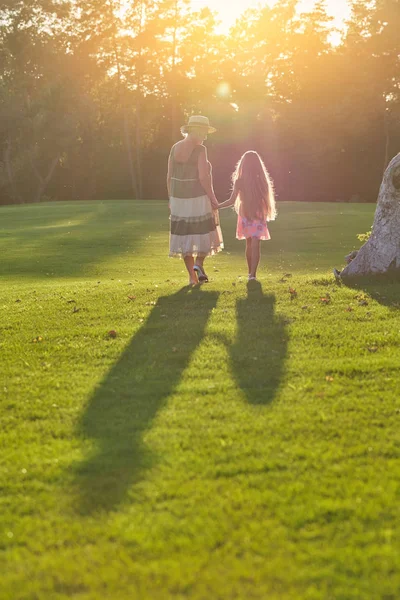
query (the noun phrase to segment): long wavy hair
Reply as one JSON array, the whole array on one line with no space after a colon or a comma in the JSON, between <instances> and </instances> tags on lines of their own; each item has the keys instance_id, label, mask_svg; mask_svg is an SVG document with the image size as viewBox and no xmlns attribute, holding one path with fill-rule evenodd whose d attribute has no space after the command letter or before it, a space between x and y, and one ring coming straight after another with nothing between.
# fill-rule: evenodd
<instances>
[{"instance_id":1,"label":"long wavy hair","mask_svg":"<svg viewBox=\"0 0 400 600\"><path fill-rule=\"evenodd\" d=\"M236 212L250 220L257 219L271 221L275 219L277 214L275 202L275 196L273 182L261 158L257 152L253 151L247 151L241 158L237 165L232 177L233 186L237 185L239 193L235 205Z\"/></svg>"}]
</instances>

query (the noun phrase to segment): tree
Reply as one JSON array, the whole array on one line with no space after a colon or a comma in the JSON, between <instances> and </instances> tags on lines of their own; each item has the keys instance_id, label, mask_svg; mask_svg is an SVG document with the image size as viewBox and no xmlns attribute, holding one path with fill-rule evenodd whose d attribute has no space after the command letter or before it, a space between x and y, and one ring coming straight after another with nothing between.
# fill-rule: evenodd
<instances>
[{"instance_id":1,"label":"tree","mask_svg":"<svg viewBox=\"0 0 400 600\"><path fill-rule=\"evenodd\" d=\"M330 43L331 24L324 1L315 2L313 10L299 15L300 0L282 0L244 12L228 35L218 33L216 15L209 9L194 10L190 0L2 0L0 8L0 202L34 201L44 197L62 199L163 197L165 193L165 162L171 143L179 138L179 127L192 112L209 114L219 131L208 142L218 193L226 195L235 163L243 152L252 147L263 155L274 178L281 199L302 200L346 200L355 199L375 201L383 169L400 142L400 3L396 0L351 0L352 11L347 34L337 48Z\"/></svg>"},{"instance_id":2,"label":"tree","mask_svg":"<svg viewBox=\"0 0 400 600\"><path fill-rule=\"evenodd\" d=\"M63 87L62 67L60 63L66 61L65 48L66 39L62 19L60 24L58 18L65 18L68 13L69 5L67 1L58 2L33 0L27 3L19 2L3 3L0 13L0 20L3 24L0 37L0 43L3 66L3 72L0 82L3 90L1 108L3 123L8 115L11 119L1 128L4 139L4 160L12 197L19 202L23 194L19 191L28 171L36 182L36 190L32 193L32 184L29 185L29 201L39 201L51 180L62 155L68 144L71 134L71 115L68 87Z\"/></svg>"},{"instance_id":3,"label":"tree","mask_svg":"<svg viewBox=\"0 0 400 600\"><path fill-rule=\"evenodd\" d=\"M353 277L387 274L393 272L400 273L400 213L399 209L400 203L400 152L391 162L385 172L379 194L378 203L371 235L368 241L363 245L355 258L341 273L341 278L345 280Z\"/></svg>"},{"instance_id":4,"label":"tree","mask_svg":"<svg viewBox=\"0 0 400 600\"><path fill-rule=\"evenodd\" d=\"M122 129L130 177L132 191L135 197L139 198L138 178L134 163L131 136L131 131L127 95L127 89L125 83L121 59L122 49L122 37L123 26L120 0L76 0L76 16L74 24L76 47L78 52L94 57L102 64L110 77L115 77L116 81L117 105L122 114Z\"/></svg>"},{"instance_id":5,"label":"tree","mask_svg":"<svg viewBox=\"0 0 400 600\"><path fill-rule=\"evenodd\" d=\"M353 153L355 166L351 175L365 195L368 189L377 191L384 170L395 147L393 143L394 122L399 96L400 68L400 43L397 33L400 26L400 4L395 0L379 0L373 3L366 3L360 0L352 0L352 12L348 25L348 31L341 50L344 59L343 70L343 81L346 91L346 102L342 102L348 124L348 139L352 141L348 149Z\"/></svg>"}]
</instances>

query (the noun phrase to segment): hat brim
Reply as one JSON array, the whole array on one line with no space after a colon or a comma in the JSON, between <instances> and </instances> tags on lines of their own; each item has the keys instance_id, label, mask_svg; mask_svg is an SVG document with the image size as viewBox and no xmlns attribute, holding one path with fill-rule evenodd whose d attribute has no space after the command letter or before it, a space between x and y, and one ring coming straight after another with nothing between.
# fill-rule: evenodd
<instances>
[{"instance_id":1,"label":"hat brim","mask_svg":"<svg viewBox=\"0 0 400 600\"><path fill-rule=\"evenodd\" d=\"M216 132L218 130L217 129L211 126L204 125L200 124L195 124L191 125L185 125L181 127L181 132L186 134L190 132L190 130L195 128L199 128L207 130L207 134L211 134Z\"/></svg>"}]
</instances>

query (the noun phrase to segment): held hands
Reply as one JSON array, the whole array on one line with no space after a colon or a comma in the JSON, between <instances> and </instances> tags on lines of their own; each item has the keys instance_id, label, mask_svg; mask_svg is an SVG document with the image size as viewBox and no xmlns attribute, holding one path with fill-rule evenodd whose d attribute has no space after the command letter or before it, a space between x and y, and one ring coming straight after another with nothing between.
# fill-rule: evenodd
<instances>
[{"instance_id":1,"label":"held hands","mask_svg":"<svg viewBox=\"0 0 400 600\"><path fill-rule=\"evenodd\" d=\"M222 209L233 206L234 205L234 201L232 198L232 197L227 200L221 203L219 203L218 208L221 209Z\"/></svg>"},{"instance_id":2,"label":"held hands","mask_svg":"<svg viewBox=\"0 0 400 600\"><path fill-rule=\"evenodd\" d=\"M217 200L215 196L213 197L215 198L211 198L211 203L212 207L214 210L218 210L219 206L218 200Z\"/></svg>"}]
</instances>

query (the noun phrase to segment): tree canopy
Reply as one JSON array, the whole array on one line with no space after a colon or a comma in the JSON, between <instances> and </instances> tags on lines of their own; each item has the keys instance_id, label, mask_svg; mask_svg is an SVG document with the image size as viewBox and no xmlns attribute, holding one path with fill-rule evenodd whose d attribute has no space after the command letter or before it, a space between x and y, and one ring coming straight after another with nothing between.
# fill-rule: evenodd
<instances>
[{"instance_id":1,"label":"tree canopy","mask_svg":"<svg viewBox=\"0 0 400 600\"><path fill-rule=\"evenodd\" d=\"M273 177L281 200L375 201L384 169L400 147L400 0L350 1L352 12L339 46L331 43L332 24L323 1L317 1L310 12L299 14L297 0L285 0L245 11L227 35L219 33L217 16L209 9L195 10L189 0L5 0L0 5L0 203L35 202L43 199L166 198L165 177L167 156L172 143L180 138L179 128L191 113L207 114L219 131L207 142L214 169L216 192L223 199L229 191L230 174L242 152L252 148L261 153Z\"/></svg>"}]
</instances>

